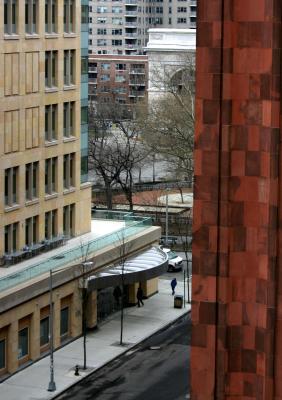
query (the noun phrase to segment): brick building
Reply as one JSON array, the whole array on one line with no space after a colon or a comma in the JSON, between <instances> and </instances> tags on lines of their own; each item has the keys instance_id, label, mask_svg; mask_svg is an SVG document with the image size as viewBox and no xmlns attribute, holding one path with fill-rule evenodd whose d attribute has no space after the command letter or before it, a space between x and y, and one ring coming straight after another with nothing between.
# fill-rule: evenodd
<instances>
[{"instance_id":1,"label":"brick building","mask_svg":"<svg viewBox=\"0 0 282 400\"><path fill-rule=\"evenodd\" d=\"M191 375L191 398L195 400L224 399L282 399L282 271L280 248L282 206L281 197L281 1L271 0L239 0L235 1L217 0L202 0L198 2L197 49L196 108L194 217L193 262L193 285Z\"/></svg>"},{"instance_id":2,"label":"brick building","mask_svg":"<svg viewBox=\"0 0 282 400\"><path fill-rule=\"evenodd\" d=\"M147 95L148 69L148 60L147 56L104 55L89 55L89 100L94 102L98 101L103 102L115 102L121 104L133 104L140 100L146 99Z\"/></svg>"}]
</instances>

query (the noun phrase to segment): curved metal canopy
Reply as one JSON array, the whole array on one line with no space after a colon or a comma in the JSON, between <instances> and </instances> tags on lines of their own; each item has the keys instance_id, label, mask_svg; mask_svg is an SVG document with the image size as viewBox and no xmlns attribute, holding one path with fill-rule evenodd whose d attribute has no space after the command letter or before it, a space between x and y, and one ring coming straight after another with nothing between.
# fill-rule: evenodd
<instances>
[{"instance_id":1,"label":"curved metal canopy","mask_svg":"<svg viewBox=\"0 0 282 400\"><path fill-rule=\"evenodd\" d=\"M168 262L167 254L157 247L153 247L125 261L124 265L121 263L115 266L107 267L88 278L88 290L93 290L116 286L122 284L122 277L124 284L130 284L154 278L160 275L166 271Z\"/></svg>"}]
</instances>

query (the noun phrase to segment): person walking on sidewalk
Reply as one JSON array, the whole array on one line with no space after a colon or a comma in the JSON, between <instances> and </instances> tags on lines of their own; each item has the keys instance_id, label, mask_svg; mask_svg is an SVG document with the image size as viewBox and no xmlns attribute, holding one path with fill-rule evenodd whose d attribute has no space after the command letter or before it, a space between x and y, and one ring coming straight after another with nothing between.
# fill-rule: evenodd
<instances>
[{"instance_id":1,"label":"person walking on sidewalk","mask_svg":"<svg viewBox=\"0 0 282 400\"><path fill-rule=\"evenodd\" d=\"M144 306L143 299L143 291L140 285L139 286L137 292L137 299L138 307L140 307L140 302L142 305L143 306Z\"/></svg>"},{"instance_id":2,"label":"person walking on sidewalk","mask_svg":"<svg viewBox=\"0 0 282 400\"><path fill-rule=\"evenodd\" d=\"M175 293L175 289L177 285L177 281L176 278L173 278L171 282L172 295L176 294Z\"/></svg>"}]
</instances>

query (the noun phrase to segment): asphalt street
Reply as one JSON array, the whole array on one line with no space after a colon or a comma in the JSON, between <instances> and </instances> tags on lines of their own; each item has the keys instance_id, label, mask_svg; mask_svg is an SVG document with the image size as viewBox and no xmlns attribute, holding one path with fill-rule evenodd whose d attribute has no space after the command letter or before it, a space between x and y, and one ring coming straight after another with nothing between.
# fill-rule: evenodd
<instances>
[{"instance_id":1,"label":"asphalt street","mask_svg":"<svg viewBox=\"0 0 282 400\"><path fill-rule=\"evenodd\" d=\"M189 398L189 369L190 347L190 332L191 328L190 315L186 315L169 327L151 337L135 348L130 350L122 356L116 359L98 371L94 373L61 395L56 399L99 400L184 400Z\"/></svg>"}]
</instances>

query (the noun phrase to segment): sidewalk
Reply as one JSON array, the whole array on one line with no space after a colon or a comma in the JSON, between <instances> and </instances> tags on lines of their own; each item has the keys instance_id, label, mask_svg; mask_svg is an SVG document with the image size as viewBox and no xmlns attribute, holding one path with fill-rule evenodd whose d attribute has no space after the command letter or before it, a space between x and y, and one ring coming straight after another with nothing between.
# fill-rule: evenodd
<instances>
[{"instance_id":1,"label":"sidewalk","mask_svg":"<svg viewBox=\"0 0 282 400\"><path fill-rule=\"evenodd\" d=\"M74 365L83 365L83 339L79 338L54 353L54 369L55 381L57 390L51 393L47 391L50 373L50 357L48 356L19 372L0 384L1 400L17 400L20 398L24 400L28 400L51 399L71 385L78 381L84 376L92 372L145 339L151 335L172 322L190 310L190 304L186 304L186 308L178 309L174 308L173 296L171 295L170 280L159 279L159 293L144 301L144 307L139 308L137 307L125 308L124 316L123 342L127 344L126 346L119 346L120 330L120 314L117 313L109 317L105 322L101 323L96 331L87 335L87 364L88 368L85 374L80 370L80 376L74 376ZM176 294L183 295L183 282L178 281L176 290Z\"/></svg>"}]
</instances>

